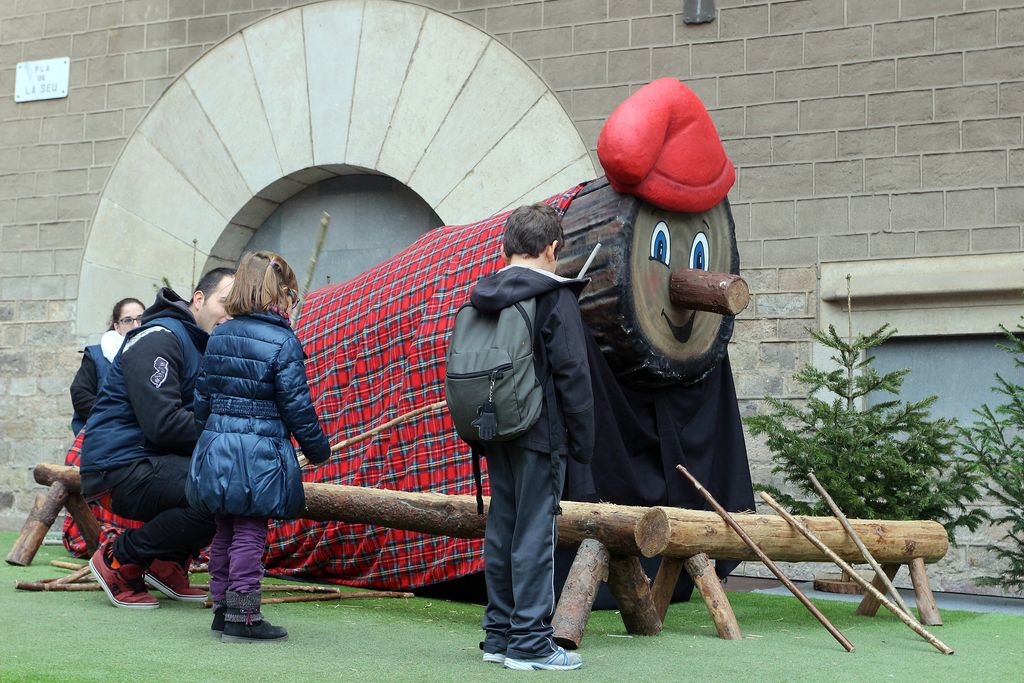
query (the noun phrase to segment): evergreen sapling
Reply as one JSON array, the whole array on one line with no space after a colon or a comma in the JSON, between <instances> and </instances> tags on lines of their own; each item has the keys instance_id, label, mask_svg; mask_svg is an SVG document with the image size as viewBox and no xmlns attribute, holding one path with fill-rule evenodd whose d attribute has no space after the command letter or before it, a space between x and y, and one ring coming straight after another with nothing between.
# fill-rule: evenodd
<instances>
[{"instance_id":1,"label":"evergreen sapling","mask_svg":"<svg viewBox=\"0 0 1024 683\"><path fill-rule=\"evenodd\" d=\"M897 332L887 324L869 334L842 339L831 324L826 332L807 329L811 337L837 354L831 357L840 367L827 371L808 364L793 377L808 388L804 405L765 396L770 412L744 419L754 436L764 436L774 458L773 472L782 475L804 498L789 495L770 485L755 485L798 514L830 516L826 503L818 500L807 476L812 470L843 512L850 518L907 520L930 519L943 523L952 540L955 527L976 529L986 517L983 512L967 507L980 496L975 468L956 457L957 433L955 420L929 418L936 395L917 402L902 402L898 398L907 369L881 374L872 367L873 359L867 352L887 341ZM875 401L880 393L893 396L890 400Z\"/></svg>"}]
</instances>

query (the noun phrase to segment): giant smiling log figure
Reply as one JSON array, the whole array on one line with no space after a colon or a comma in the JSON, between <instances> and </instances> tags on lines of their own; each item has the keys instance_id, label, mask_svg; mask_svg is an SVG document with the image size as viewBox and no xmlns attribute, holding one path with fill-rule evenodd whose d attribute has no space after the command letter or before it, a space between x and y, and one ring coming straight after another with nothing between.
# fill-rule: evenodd
<instances>
[{"instance_id":1,"label":"giant smiling log figure","mask_svg":"<svg viewBox=\"0 0 1024 683\"><path fill-rule=\"evenodd\" d=\"M717 270L735 291L738 262L733 223L726 194L735 176L704 106L690 90L674 79L661 79L640 89L613 113L600 136L598 152L607 176L575 187L545 200L562 214L567 243L559 264L563 273L576 274L598 241L603 244L588 274L594 278L580 299L584 320L593 334L590 355L598 411L598 450L592 467L570 467L566 498L631 504L703 506L671 470L680 461L705 478L716 495L736 509L753 509L749 473L725 349L734 325L730 314L690 308L687 292L705 285ZM499 267L505 212L474 224L435 228L398 255L347 282L317 290L307 297L296 329L308 353L307 372L322 423L334 442L363 432L388 419L444 399L444 355L454 316L475 282ZM274 523L266 562L270 571L380 588L417 588L481 572L483 564L481 541L428 535L365 525L297 520ZM399 490L465 494L474 493L470 450L458 438L445 411L423 415L341 453L305 475L311 481Z\"/></svg>"},{"instance_id":2,"label":"giant smiling log figure","mask_svg":"<svg viewBox=\"0 0 1024 683\"><path fill-rule=\"evenodd\" d=\"M703 502L672 468L683 462L729 510L753 509L753 494L726 348L746 286L740 281L733 221L726 195L735 175L705 108L688 88L674 79L657 80L640 89L612 113L599 138L598 154L607 175L546 199L562 216L567 240L559 263L564 275L575 275L599 241L602 245L588 273L593 279L579 301L591 335L588 350L598 415L597 447L590 467L570 461L565 497L572 500L703 508ZM308 294L296 330L308 354L307 373L321 422L333 442L362 433L389 419L443 399L444 357L454 315L476 281L500 267L505 212L473 224L435 228L396 256L349 281ZM482 542L364 525L302 519L273 522L265 561L270 572L355 585L395 589L420 588L478 575L483 569ZM307 481L409 491L472 495L475 489L469 448L459 440L447 413L436 410L334 455L327 463L304 473ZM64 531L69 550L84 551L84 543L68 524ZM119 522L106 510L94 508L102 523ZM571 552L560 563L563 573L571 561ZM77 464L74 447L67 464ZM721 576L732 567L718 563Z\"/></svg>"}]
</instances>

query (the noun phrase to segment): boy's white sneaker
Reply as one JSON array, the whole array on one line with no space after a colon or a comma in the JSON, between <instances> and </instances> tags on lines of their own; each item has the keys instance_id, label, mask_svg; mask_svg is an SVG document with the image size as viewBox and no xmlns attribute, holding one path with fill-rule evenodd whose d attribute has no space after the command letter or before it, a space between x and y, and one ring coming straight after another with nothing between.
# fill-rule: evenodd
<instances>
[{"instance_id":1,"label":"boy's white sneaker","mask_svg":"<svg viewBox=\"0 0 1024 683\"><path fill-rule=\"evenodd\" d=\"M559 646L552 654L546 657L533 659L515 659L511 657L505 657L504 664L505 668L517 670L541 670L564 671L579 669L583 664L582 659L578 654L568 652Z\"/></svg>"},{"instance_id":2,"label":"boy's white sneaker","mask_svg":"<svg viewBox=\"0 0 1024 683\"><path fill-rule=\"evenodd\" d=\"M482 658L483 662L492 663L503 664L506 659L506 655L502 653L492 653L484 652Z\"/></svg>"}]
</instances>

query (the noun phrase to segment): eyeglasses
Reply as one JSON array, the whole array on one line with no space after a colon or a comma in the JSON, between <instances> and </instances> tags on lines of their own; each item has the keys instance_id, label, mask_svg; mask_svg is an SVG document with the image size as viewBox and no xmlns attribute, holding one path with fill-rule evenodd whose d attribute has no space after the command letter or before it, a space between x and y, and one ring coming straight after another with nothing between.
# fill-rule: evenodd
<instances>
[{"instance_id":1,"label":"eyeglasses","mask_svg":"<svg viewBox=\"0 0 1024 683\"><path fill-rule=\"evenodd\" d=\"M292 301L292 309L300 304L300 300L298 292L292 288L288 288L287 292Z\"/></svg>"},{"instance_id":2,"label":"eyeglasses","mask_svg":"<svg viewBox=\"0 0 1024 683\"><path fill-rule=\"evenodd\" d=\"M141 324L142 315L132 317L124 317L120 318L117 322L122 325L129 325L137 322Z\"/></svg>"}]
</instances>

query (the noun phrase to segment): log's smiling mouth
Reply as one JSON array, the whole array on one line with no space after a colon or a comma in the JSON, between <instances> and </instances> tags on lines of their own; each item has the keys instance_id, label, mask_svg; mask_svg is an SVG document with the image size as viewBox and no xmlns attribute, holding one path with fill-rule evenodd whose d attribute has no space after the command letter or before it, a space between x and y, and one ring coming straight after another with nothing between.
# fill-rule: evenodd
<instances>
[{"instance_id":1,"label":"log's smiling mouth","mask_svg":"<svg viewBox=\"0 0 1024 683\"><path fill-rule=\"evenodd\" d=\"M689 339L691 335L695 318L696 311L691 311L688 319L683 325L675 325L669 318L663 308L661 313L673 335L675 339L681 343L686 343Z\"/></svg>"}]
</instances>

